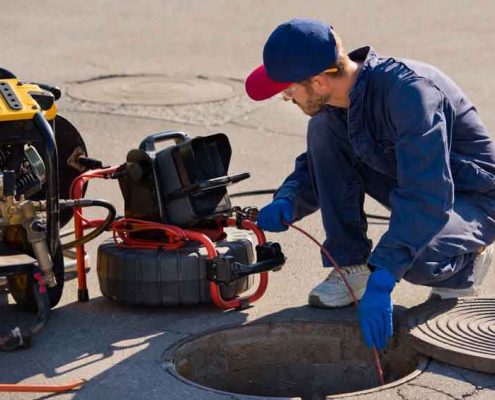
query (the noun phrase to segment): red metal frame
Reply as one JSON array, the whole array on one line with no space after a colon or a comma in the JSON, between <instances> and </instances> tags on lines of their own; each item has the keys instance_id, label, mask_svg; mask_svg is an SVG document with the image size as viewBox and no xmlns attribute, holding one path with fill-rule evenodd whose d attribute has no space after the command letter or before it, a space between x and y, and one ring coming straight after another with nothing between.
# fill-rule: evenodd
<instances>
[{"instance_id":1,"label":"red metal frame","mask_svg":"<svg viewBox=\"0 0 495 400\"><path fill-rule=\"evenodd\" d=\"M225 300L221 295L219 285L215 282L209 282L210 294L213 301L216 306L223 309L229 309L233 308L238 309L245 308L263 296L267 288L268 282L268 272L261 272L258 287L254 293L250 295L229 300ZM198 232L186 231L186 234L189 239L201 242L207 250L209 259L213 259L218 256L216 249L212 241L205 235ZM243 220L241 223L242 228L251 230L255 233L259 245L265 244L266 240L264 233L256 224L248 220ZM235 218L227 218L224 225L231 227L237 227L237 222Z\"/></svg>"},{"instance_id":2,"label":"red metal frame","mask_svg":"<svg viewBox=\"0 0 495 400\"><path fill-rule=\"evenodd\" d=\"M105 176L115 172L118 167L110 167L110 168L87 171L77 177L72 183L70 189L70 194L72 199L79 199L83 197L84 184L91 179L98 178L104 178ZM76 247L77 276L78 280L78 288L79 292L87 292L86 272L85 261L85 252L84 245L80 245ZM74 221L75 239L78 240L84 236L84 226L82 218L82 209L79 207L74 207Z\"/></svg>"},{"instance_id":3,"label":"red metal frame","mask_svg":"<svg viewBox=\"0 0 495 400\"><path fill-rule=\"evenodd\" d=\"M258 287L254 293L250 295L229 300L222 299L219 286L216 282L209 282L210 293L213 303L221 309L244 308L261 298L267 289L268 281L268 272L261 272ZM83 194L84 184L91 179L98 178L104 178L116 171L118 167L110 167L110 168L88 171L80 175L72 182L70 190L71 198L76 199L82 198ZM78 291L87 293L86 271L85 260L84 256L85 252L84 245L80 245L76 247L76 254L78 285ZM205 246L209 259L215 259L218 255L214 243L207 235L196 231L184 230L188 239L200 242ZM78 207L74 209L74 218L75 240L81 239L84 235L84 228L94 226L90 221L84 223L82 215L82 209ZM258 244L262 245L266 243L266 239L264 233L254 222L244 219L241 223L241 228L253 231L257 238ZM225 226L234 227L238 226L236 218L228 218L222 222Z\"/></svg>"}]
</instances>

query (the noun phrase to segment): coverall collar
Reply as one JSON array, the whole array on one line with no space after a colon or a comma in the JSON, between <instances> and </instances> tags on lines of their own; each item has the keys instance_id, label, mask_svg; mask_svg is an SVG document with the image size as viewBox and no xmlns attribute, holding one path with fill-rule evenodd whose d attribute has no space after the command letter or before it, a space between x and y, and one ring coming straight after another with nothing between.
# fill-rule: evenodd
<instances>
[{"instance_id":1,"label":"coverall collar","mask_svg":"<svg viewBox=\"0 0 495 400\"><path fill-rule=\"evenodd\" d=\"M363 115L364 109L363 105L366 93L366 88L370 80L373 70L379 61L378 56L370 45L353 51L348 56L354 61L362 63L361 69L354 85L349 95L350 104L348 109L347 116L348 138L354 151L359 158L368 163L373 164L372 150L373 146L363 129Z\"/></svg>"},{"instance_id":2,"label":"coverall collar","mask_svg":"<svg viewBox=\"0 0 495 400\"><path fill-rule=\"evenodd\" d=\"M364 91L368 81L371 72L378 62L378 56L375 51L371 46L367 46L356 49L348 54L349 58L353 61L362 63L362 67L357 78L355 83L350 92L349 97L351 105L355 102Z\"/></svg>"}]
</instances>

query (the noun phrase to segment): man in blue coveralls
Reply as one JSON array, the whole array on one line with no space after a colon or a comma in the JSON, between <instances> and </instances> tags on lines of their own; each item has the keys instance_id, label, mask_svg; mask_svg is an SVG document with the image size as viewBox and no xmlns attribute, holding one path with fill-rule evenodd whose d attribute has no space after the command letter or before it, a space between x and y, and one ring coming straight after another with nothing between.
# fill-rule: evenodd
<instances>
[{"instance_id":1,"label":"man in blue coveralls","mask_svg":"<svg viewBox=\"0 0 495 400\"><path fill-rule=\"evenodd\" d=\"M392 309L391 292L402 277L411 283L433 287L431 293L443 297L475 296L490 264L495 232L495 147L474 106L460 88L446 75L432 66L415 61L378 56L369 45L345 54L340 39L329 25L315 20L294 19L277 27L266 42L263 53L264 64L255 69L246 80L246 91L253 100L264 100L280 92L311 117L308 126L306 152L296 158L294 170L275 193L273 201L260 210L257 224L263 229L276 232L288 229L284 222L296 221L320 209L326 234L325 247L341 266L359 301L360 322L367 345L383 349L392 333ZM309 304L320 307L338 307L351 304L351 298L339 275L333 270L326 279L309 293ZM367 221L362 207L366 193L391 210L390 226L373 250L367 235ZM323 266L332 266L324 257Z\"/></svg>"}]
</instances>

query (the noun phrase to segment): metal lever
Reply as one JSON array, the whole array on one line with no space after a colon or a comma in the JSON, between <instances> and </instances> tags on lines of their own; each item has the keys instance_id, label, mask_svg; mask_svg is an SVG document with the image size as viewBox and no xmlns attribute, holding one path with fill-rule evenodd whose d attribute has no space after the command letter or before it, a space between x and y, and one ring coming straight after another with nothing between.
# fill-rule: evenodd
<instances>
[{"instance_id":1,"label":"metal lever","mask_svg":"<svg viewBox=\"0 0 495 400\"><path fill-rule=\"evenodd\" d=\"M251 265L247 265L234 261L234 257L230 256L217 257L209 262L207 276L208 280L227 284L233 281L252 274L270 271L279 271L285 262L285 257L279 244L275 242L268 242L263 245L256 246L257 258L257 262Z\"/></svg>"}]
</instances>

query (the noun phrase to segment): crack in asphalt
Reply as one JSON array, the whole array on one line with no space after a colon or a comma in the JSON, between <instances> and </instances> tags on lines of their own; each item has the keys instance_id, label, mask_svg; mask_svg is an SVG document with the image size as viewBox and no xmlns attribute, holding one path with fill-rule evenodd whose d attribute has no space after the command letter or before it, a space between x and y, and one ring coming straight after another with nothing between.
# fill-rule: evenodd
<instances>
[{"instance_id":1,"label":"crack in asphalt","mask_svg":"<svg viewBox=\"0 0 495 400\"><path fill-rule=\"evenodd\" d=\"M464 400L469 398L476 394L476 393L480 391L478 389L474 389L474 391L473 392L462 396L462 399Z\"/></svg>"},{"instance_id":2,"label":"crack in asphalt","mask_svg":"<svg viewBox=\"0 0 495 400\"><path fill-rule=\"evenodd\" d=\"M407 396L402 393L401 390L405 388L405 387L403 388L399 388L397 392L397 393L402 400L409 400Z\"/></svg>"},{"instance_id":3,"label":"crack in asphalt","mask_svg":"<svg viewBox=\"0 0 495 400\"><path fill-rule=\"evenodd\" d=\"M455 400L461 400L464 398L458 398L451 394L443 391L439 389L430 387L426 385L417 384L413 383L409 383L408 386L413 386L431 390L438 393L443 394L446 396Z\"/></svg>"},{"instance_id":4,"label":"crack in asphalt","mask_svg":"<svg viewBox=\"0 0 495 400\"><path fill-rule=\"evenodd\" d=\"M495 384L489 386L483 387L480 389L476 389L471 393L462 396L462 400L468 399L469 398L478 393L486 390L495 389Z\"/></svg>"},{"instance_id":5,"label":"crack in asphalt","mask_svg":"<svg viewBox=\"0 0 495 400\"><path fill-rule=\"evenodd\" d=\"M235 121L238 118L234 118L224 123L218 124L206 124L193 121L184 121L176 119L171 119L164 117L138 115L130 114L123 112L100 110L85 110L69 107L61 108L61 112L81 113L90 114L98 114L117 117L126 117L146 120L161 121L173 123L184 123L190 125L199 126L203 125L213 127L224 125L238 126L247 129L254 129L266 133L287 137L296 138L305 137L300 134L274 130L264 127L260 127L253 125Z\"/></svg>"},{"instance_id":6,"label":"crack in asphalt","mask_svg":"<svg viewBox=\"0 0 495 400\"><path fill-rule=\"evenodd\" d=\"M469 394L465 395L462 396L463 399L466 398L470 397L478 391L484 390L486 389L495 388L495 384L486 386L477 384L470 379L469 379L467 375L464 374L464 370L462 369L455 368L455 369L447 365L443 365L445 366L443 367L462 378L466 383L468 383L471 385L475 388L475 391Z\"/></svg>"}]
</instances>

